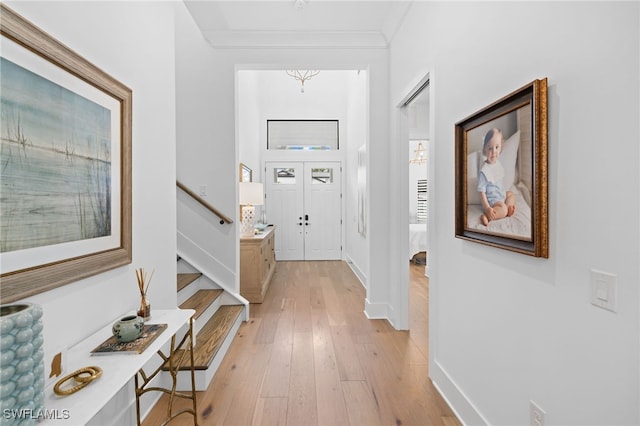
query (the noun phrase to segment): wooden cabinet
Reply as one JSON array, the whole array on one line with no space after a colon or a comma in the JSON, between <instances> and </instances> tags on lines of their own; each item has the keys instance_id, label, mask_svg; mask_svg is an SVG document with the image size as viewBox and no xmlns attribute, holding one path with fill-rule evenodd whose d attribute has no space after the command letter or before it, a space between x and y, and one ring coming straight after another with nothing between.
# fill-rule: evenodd
<instances>
[{"instance_id":1,"label":"wooden cabinet","mask_svg":"<svg viewBox=\"0 0 640 426\"><path fill-rule=\"evenodd\" d=\"M275 226L270 226L263 233L250 237L242 237L240 241L240 292L242 296L252 303L262 303L275 269L275 250L274 246Z\"/></svg>"}]
</instances>

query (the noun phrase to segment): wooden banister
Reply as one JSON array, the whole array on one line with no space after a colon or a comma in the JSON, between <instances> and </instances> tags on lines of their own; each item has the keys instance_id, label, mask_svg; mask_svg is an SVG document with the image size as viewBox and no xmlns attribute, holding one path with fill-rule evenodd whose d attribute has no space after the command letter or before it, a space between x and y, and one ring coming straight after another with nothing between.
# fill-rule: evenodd
<instances>
[{"instance_id":1,"label":"wooden banister","mask_svg":"<svg viewBox=\"0 0 640 426\"><path fill-rule=\"evenodd\" d=\"M176 181L177 188L178 187L203 206L220 218L220 224L228 223L229 224L233 223L232 219L222 213L204 200L194 192L192 191L179 181Z\"/></svg>"}]
</instances>

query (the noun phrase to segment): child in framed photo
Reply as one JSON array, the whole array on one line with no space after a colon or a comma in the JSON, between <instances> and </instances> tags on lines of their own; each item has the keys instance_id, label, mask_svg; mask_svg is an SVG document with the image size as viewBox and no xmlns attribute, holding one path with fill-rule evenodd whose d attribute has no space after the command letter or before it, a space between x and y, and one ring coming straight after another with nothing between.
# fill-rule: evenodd
<instances>
[{"instance_id":1,"label":"child in framed photo","mask_svg":"<svg viewBox=\"0 0 640 426\"><path fill-rule=\"evenodd\" d=\"M466 152L467 185L466 208L466 229L486 234L523 240L530 240L532 235L531 204L532 187L531 182L532 172L529 153L531 149L530 138L527 125L529 108L525 107L503 115L474 128L468 132L468 142Z\"/></svg>"},{"instance_id":2,"label":"child in framed photo","mask_svg":"<svg viewBox=\"0 0 640 426\"><path fill-rule=\"evenodd\" d=\"M477 189L480 194L482 206L484 211L480 218L483 225L487 227L490 221L497 220L513 215L516 209L515 202L515 197L511 191L505 191L503 180L505 174L505 170L499 158L501 153L504 142L503 132L497 128L493 128L486 133L484 139L482 152L486 158L479 172Z\"/></svg>"}]
</instances>

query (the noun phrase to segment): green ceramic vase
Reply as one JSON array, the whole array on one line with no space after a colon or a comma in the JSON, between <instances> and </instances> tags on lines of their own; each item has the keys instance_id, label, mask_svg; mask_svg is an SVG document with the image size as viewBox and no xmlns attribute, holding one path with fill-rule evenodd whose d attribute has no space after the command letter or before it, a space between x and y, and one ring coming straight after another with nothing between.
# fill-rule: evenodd
<instances>
[{"instance_id":1,"label":"green ceramic vase","mask_svg":"<svg viewBox=\"0 0 640 426\"><path fill-rule=\"evenodd\" d=\"M124 343L134 341L142 335L144 322L143 318L136 315L131 315L122 318L113 324L112 330L113 334L119 342Z\"/></svg>"}]
</instances>

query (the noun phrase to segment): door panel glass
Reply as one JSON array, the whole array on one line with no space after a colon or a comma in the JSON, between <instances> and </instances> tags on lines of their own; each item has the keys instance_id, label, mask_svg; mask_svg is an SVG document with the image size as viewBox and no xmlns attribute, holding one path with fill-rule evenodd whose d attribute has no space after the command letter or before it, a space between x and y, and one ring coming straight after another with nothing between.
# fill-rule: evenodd
<instances>
[{"instance_id":1,"label":"door panel glass","mask_svg":"<svg viewBox=\"0 0 640 426\"><path fill-rule=\"evenodd\" d=\"M274 168L274 183L279 184L296 184L296 176L294 168Z\"/></svg>"},{"instance_id":2,"label":"door panel glass","mask_svg":"<svg viewBox=\"0 0 640 426\"><path fill-rule=\"evenodd\" d=\"M333 183L333 168L311 168L311 179L312 177L311 184L328 184Z\"/></svg>"}]
</instances>

